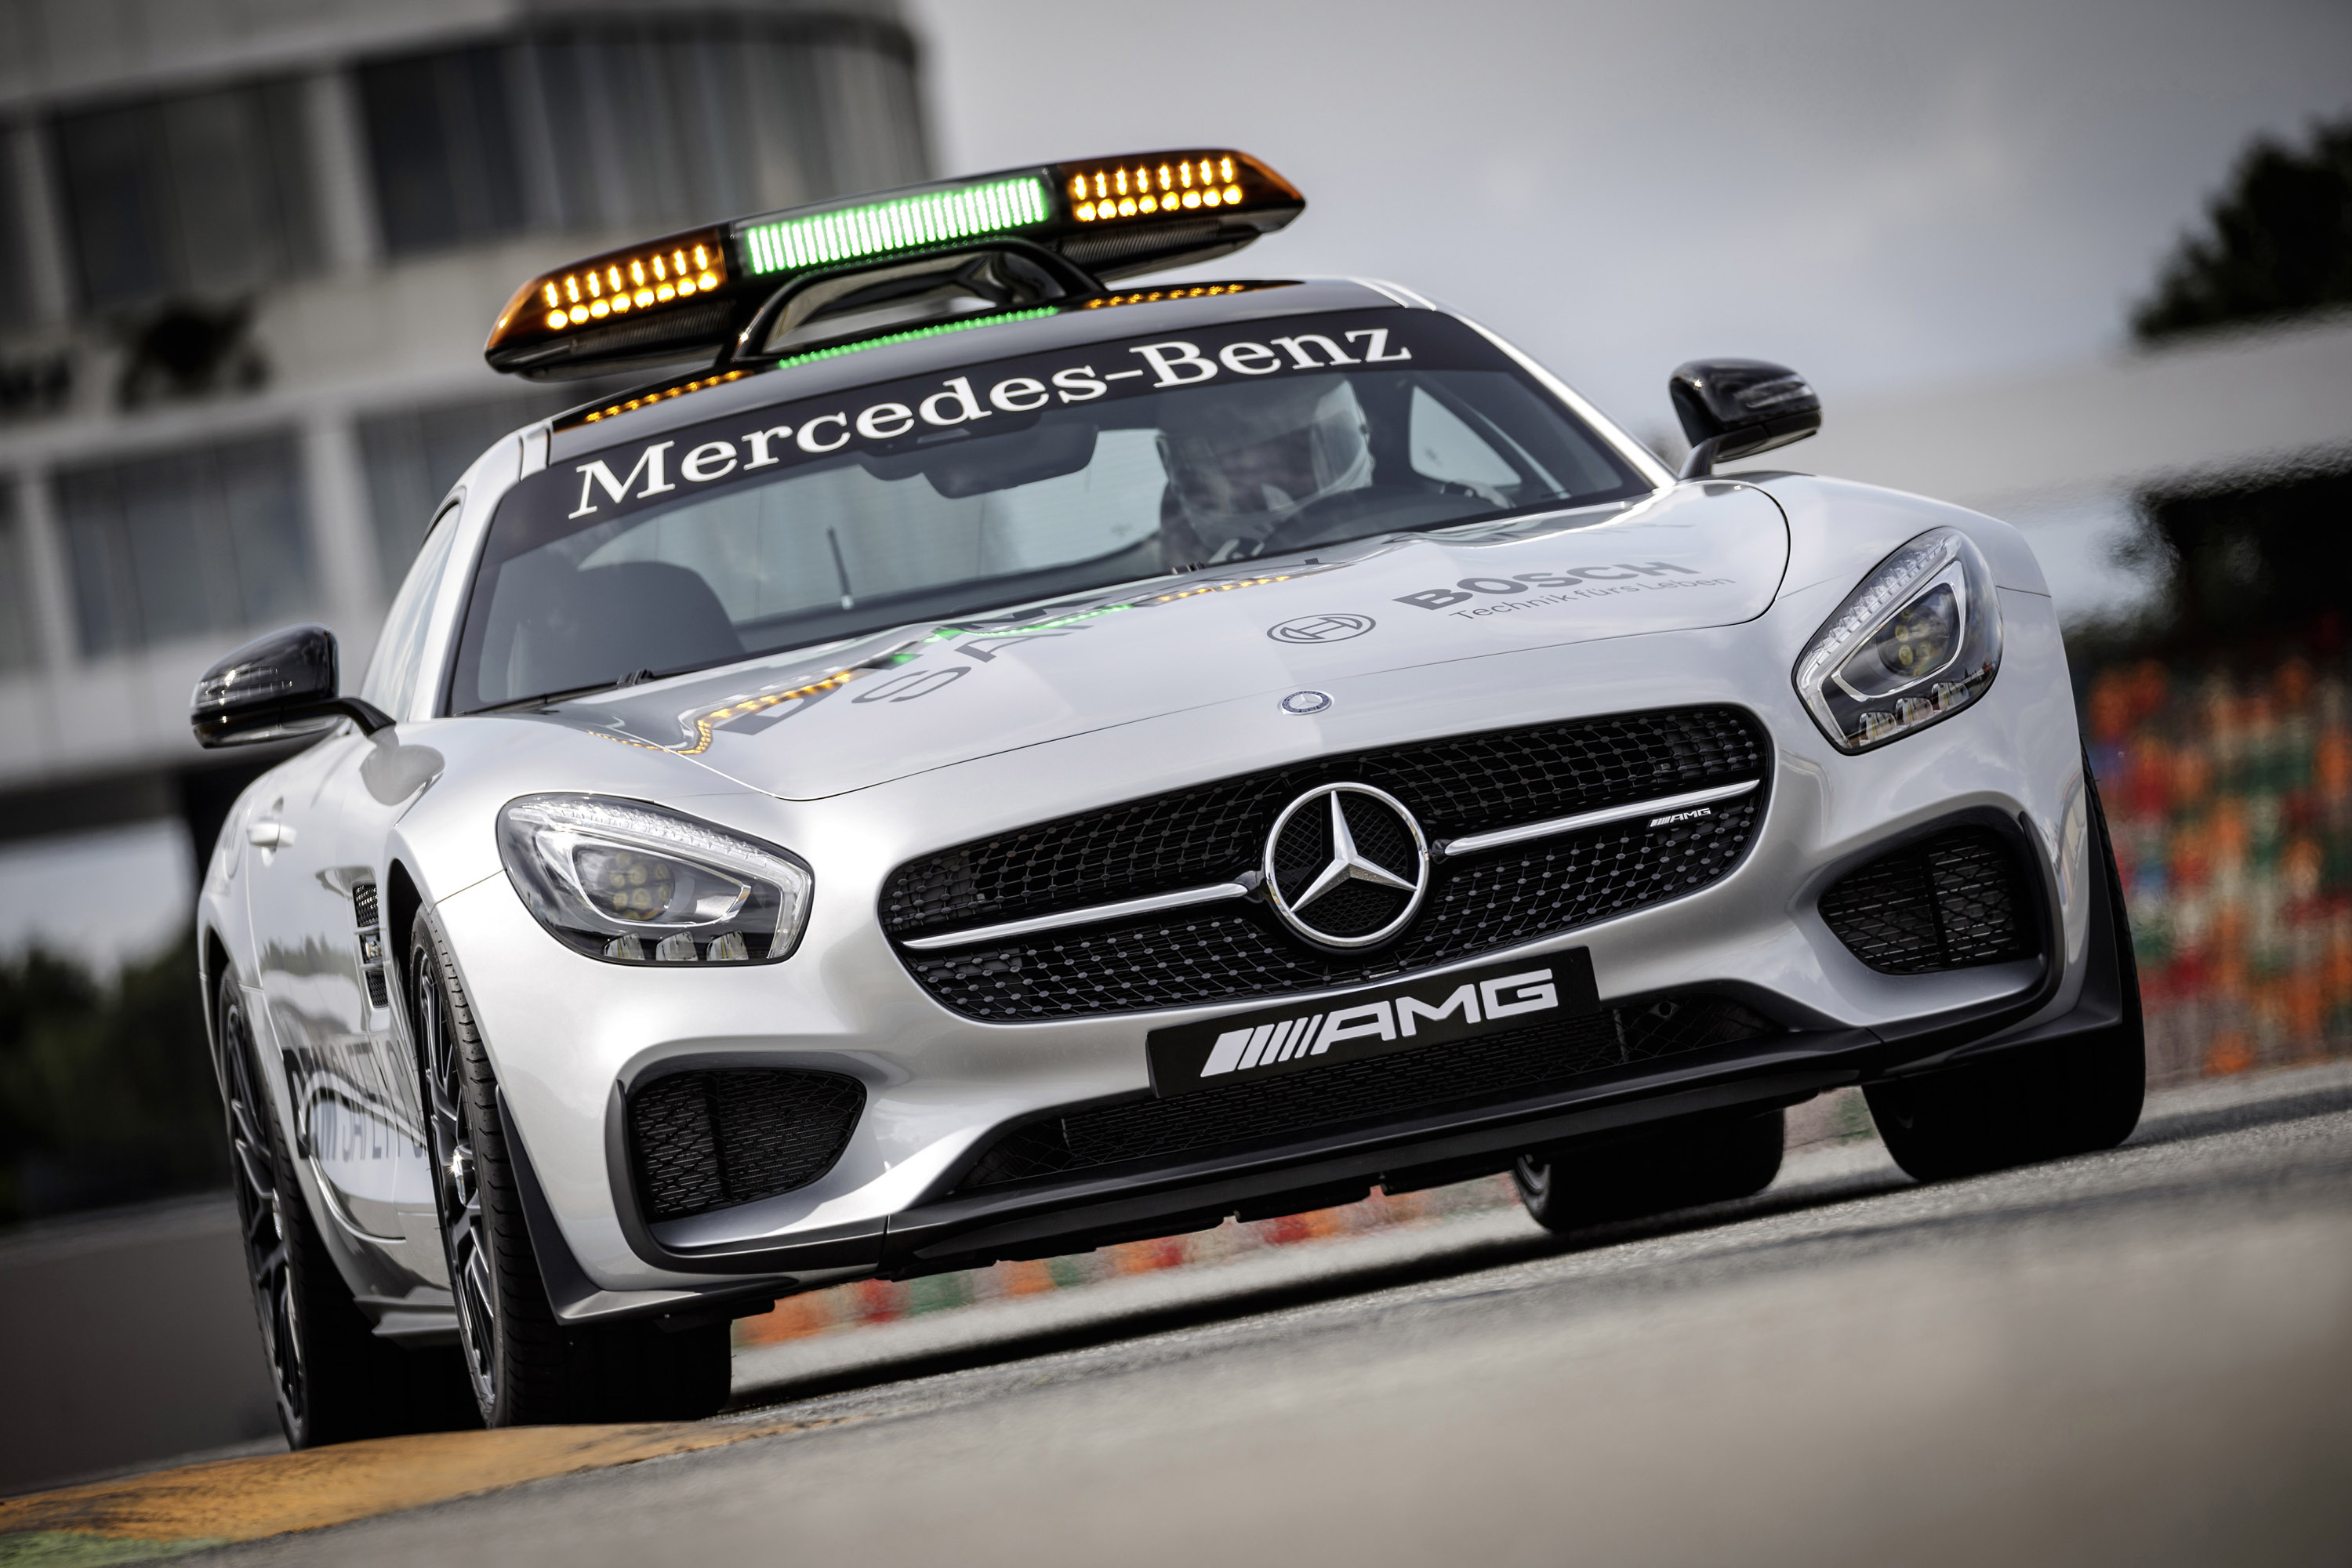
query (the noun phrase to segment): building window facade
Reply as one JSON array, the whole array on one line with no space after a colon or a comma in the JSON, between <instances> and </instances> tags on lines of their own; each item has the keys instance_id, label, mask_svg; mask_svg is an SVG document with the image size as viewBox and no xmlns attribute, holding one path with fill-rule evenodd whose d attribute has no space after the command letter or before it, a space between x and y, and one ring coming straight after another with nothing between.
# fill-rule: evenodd
<instances>
[{"instance_id":1,"label":"building window facade","mask_svg":"<svg viewBox=\"0 0 2352 1568\"><path fill-rule=\"evenodd\" d=\"M361 420L358 430L383 593L389 598L404 581L439 503L464 472L489 444L515 429L582 401L580 393L568 389L551 389L524 396L509 395L386 413Z\"/></svg>"},{"instance_id":2,"label":"building window facade","mask_svg":"<svg viewBox=\"0 0 2352 1568\"><path fill-rule=\"evenodd\" d=\"M517 231L528 226L530 216L522 196L509 102L508 49L486 46L375 63L360 68L358 80L384 245L394 256L428 251Z\"/></svg>"},{"instance_id":3,"label":"building window facade","mask_svg":"<svg viewBox=\"0 0 2352 1568\"><path fill-rule=\"evenodd\" d=\"M0 331L24 328L36 321L38 311L34 291L28 203L16 159L15 136L5 129L0 129Z\"/></svg>"},{"instance_id":4,"label":"building window facade","mask_svg":"<svg viewBox=\"0 0 2352 1568\"><path fill-rule=\"evenodd\" d=\"M154 100L60 116L52 124L59 188L83 305L100 312L174 298L235 296L318 266L320 252L299 82L288 80Z\"/></svg>"},{"instance_id":5,"label":"building window facade","mask_svg":"<svg viewBox=\"0 0 2352 1568\"><path fill-rule=\"evenodd\" d=\"M408 255L534 227L586 231L669 228L922 179L929 171L911 38L901 26L872 18L703 16L554 26L509 42L370 62L357 72L383 236L390 254Z\"/></svg>"},{"instance_id":6,"label":"building window facade","mask_svg":"<svg viewBox=\"0 0 2352 1568\"><path fill-rule=\"evenodd\" d=\"M58 507L72 572L79 647L84 656L96 657L295 620L313 606L312 570L296 439L288 432L63 471L56 478Z\"/></svg>"},{"instance_id":7,"label":"building window facade","mask_svg":"<svg viewBox=\"0 0 2352 1568\"><path fill-rule=\"evenodd\" d=\"M38 662L38 640L33 616L29 555L22 524L16 514L16 485L12 476L0 475L0 678L30 670Z\"/></svg>"}]
</instances>

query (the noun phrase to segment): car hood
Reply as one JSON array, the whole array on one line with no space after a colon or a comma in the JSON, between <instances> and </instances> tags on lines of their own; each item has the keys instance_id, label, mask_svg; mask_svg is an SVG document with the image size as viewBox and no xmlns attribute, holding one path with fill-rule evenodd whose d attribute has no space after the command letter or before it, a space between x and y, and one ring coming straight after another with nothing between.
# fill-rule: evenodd
<instances>
[{"instance_id":1,"label":"car hood","mask_svg":"<svg viewBox=\"0 0 2352 1568\"><path fill-rule=\"evenodd\" d=\"M1271 702L1329 681L1533 647L1734 624L1759 616L1774 601L1790 555L1787 525L1776 503L1752 486L1717 482L1680 486L1636 505L1550 514L1486 528L1362 541L1301 557L1206 570L996 616L909 627L818 652L804 650L555 706L528 717L687 756L745 786L788 799L817 799L982 756L1262 692Z\"/></svg>"}]
</instances>

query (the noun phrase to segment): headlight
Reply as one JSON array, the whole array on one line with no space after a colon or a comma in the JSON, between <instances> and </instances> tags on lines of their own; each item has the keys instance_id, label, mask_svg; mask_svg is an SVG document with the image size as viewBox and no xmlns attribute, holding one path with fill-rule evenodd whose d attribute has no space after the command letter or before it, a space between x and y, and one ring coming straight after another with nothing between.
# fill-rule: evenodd
<instances>
[{"instance_id":1,"label":"headlight","mask_svg":"<svg viewBox=\"0 0 2352 1568\"><path fill-rule=\"evenodd\" d=\"M513 883L536 918L557 938L581 952L615 962L661 964L754 963L780 960L791 953L804 923L812 885L809 868L785 852L705 823L637 802L571 795L520 797L504 807L499 820L499 854Z\"/></svg>"},{"instance_id":2,"label":"headlight","mask_svg":"<svg viewBox=\"0 0 2352 1568\"><path fill-rule=\"evenodd\" d=\"M1966 707L1988 690L1999 668L2002 642L1999 607L1988 566L1967 536L1948 527L1921 534L1883 561L1820 629L1793 674L1798 693L1823 732L1843 751L1855 753L1899 738Z\"/></svg>"}]
</instances>

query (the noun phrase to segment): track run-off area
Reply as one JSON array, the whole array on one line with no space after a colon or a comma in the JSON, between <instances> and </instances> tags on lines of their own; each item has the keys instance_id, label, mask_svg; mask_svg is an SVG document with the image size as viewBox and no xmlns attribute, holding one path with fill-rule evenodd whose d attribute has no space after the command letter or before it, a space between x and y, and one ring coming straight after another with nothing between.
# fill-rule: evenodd
<instances>
[{"instance_id":1,"label":"track run-off area","mask_svg":"<svg viewBox=\"0 0 2352 1568\"><path fill-rule=\"evenodd\" d=\"M733 1411L695 1425L458 1433L225 1460L0 1500L0 1564L182 1561L589 1564L674 1562L1487 1563L2345 1563L2352 1552L2352 1064L2339 1063L2154 1094L2138 1133L2119 1151L1948 1184L1915 1184L1871 1141L1797 1153L1759 1197L1557 1241L1515 1210L1491 1210L739 1351Z\"/></svg>"}]
</instances>

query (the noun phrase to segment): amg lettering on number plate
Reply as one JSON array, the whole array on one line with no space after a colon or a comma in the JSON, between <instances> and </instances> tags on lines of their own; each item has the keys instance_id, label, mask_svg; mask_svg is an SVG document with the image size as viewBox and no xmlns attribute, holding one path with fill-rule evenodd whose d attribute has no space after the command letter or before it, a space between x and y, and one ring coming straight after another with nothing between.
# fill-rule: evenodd
<instances>
[{"instance_id":1,"label":"amg lettering on number plate","mask_svg":"<svg viewBox=\"0 0 2352 1568\"><path fill-rule=\"evenodd\" d=\"M1532 1024L1593 1014L1601 1008L1589 950L1579 948L1533 960L1387 985L1151 1031L1146 1043L1154 1092L1165 1098L1258 1078L1312 1069L1330 1063L1420 1048Z\"/></svg>"}]
</instances>

